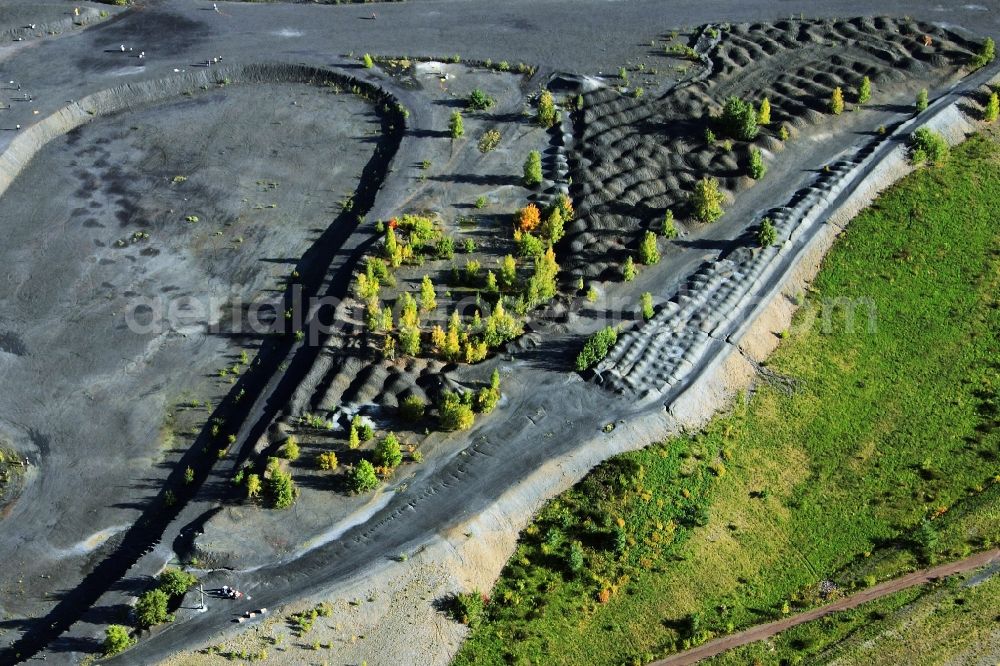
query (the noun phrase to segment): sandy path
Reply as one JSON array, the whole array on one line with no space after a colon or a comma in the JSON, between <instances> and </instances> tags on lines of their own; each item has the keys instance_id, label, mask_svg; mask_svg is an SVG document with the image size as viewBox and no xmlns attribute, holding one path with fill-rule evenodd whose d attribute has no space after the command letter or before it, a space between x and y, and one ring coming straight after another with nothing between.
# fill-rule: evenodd
<instances>
[{"instance_id":1,"label":"sandy path","mask_svg":"<svg viewBox=\"0 0 1000 666\"><path fill-rule=\"evenodd\" d=\"M722 653L727 650L771 637L788 629L840 611L852 609L860 605L912 587L937 581L942 578L988 566L1000 560L1000 547L960 560L917 571L879 584L824 606L773 622L756 626L741 632L710 641L693 649L653 662L652 666L681 666L695 663Z\"/></svg>"}]
</instances>

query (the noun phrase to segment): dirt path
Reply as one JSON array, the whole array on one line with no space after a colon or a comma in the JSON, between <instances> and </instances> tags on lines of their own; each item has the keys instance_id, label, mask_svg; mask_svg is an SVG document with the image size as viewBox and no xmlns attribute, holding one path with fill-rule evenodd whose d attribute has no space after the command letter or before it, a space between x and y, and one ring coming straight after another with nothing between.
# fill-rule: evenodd
<instances>
[{"instance_id":1,"label":"dirt path","mask_svg":"<svg viewBox=\"0 0 1000 666\"><path fill-rule=\"evenodd\" d=\"M1000 561L1000 548L995 548L964 559L911 573L879 584L824 606L773 622L756 626L741 632L712 640L693 649L653 662L652 666L681 666L695 663L722 653L727 650L771 637L788 629L833 613L854 608L862 604L914 586L926 584L956 574L966 572Z\"/></svg>"}]
</instances>

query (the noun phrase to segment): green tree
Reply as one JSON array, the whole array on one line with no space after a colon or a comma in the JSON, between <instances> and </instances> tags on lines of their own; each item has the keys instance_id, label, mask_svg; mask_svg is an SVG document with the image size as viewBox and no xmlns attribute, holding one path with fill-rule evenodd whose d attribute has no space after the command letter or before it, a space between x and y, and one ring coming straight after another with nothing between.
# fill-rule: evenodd
<instances>
[{"instance_id":1,"label":"green tree","mask_svg":"<svg viewBox=\"0 0 1000 666\"><path fill-rule=\"evenodd\" d=\"M675 222L673 211L667 208L662 225L662 234L665 239L673 239L677 237L678 233Z\"/></svg>"},{"instance_id":2,"label":"green tree","mask_svg":"<svg viewBox=\"0 0 1000 666\"><path fill-rule=\"evenodd\" d=\"M532 304L544 303L552 299L557 292L557 276L560 266L556 263L553 249L549 247L541 256L535 258L534 267L534 272L528 282L527 295L528 302Z\"/></svg>"},{"instance_id":3,"label":"green tree","mask_svg":"<svg viewBox=\"0 0 1000 666\"><path fill-rule=\"evenodd\" d=\"M362 459L359 463L352 468L349 473L349 484L352 490L357 493L362 493L371 491L378 487L379 482L373 466L368 460Z\"/></svg>"},{"instance_id":4,"label":"green tree","mask_svg":"<svg viewBox=\"0 0 1000 666\"><path fill-rule=\"evenodd\" d=\"M757 119L758 124L762 126L770 125L771 119L771 105L768 98L766 96L760 103Z\"/></svg>"},{"instance_id":5,"label":"green tree","mask_svg":"<svg viewBox=\"0 0 1000 666\"><path fill-rule=\"evenodd\" d=\"M646 231L639 247L639 260L645 265L653 265L659 262L660 256L657 246L657 239L655 234L651 231Z\"/></svg>"},{"instance_id":6,"label":"green tree","mask_svg":"<svg viewBox=\"0 0 1000 666\"><path fill-rule=\"evenodd\" d=\"M995 43L993 39L988 36L984 41L979 51L972 59L971 63L972 67L977 69L982 67L991 62L995 59Z\"/></svg>"},{"instance_id":7,"label":"green tree","mask_svg":"<svg viewBox=\"0 0 1000 666\"><path fill-rule=\"evenodd\" d=\"M928 97L928 90L925 88L919 91L916 97L915 103L915 107L917 112L921 112L925 110L928 106L929 102Z\"/></svg>"},{"instance_id":8,"label":"green tree","mask_svg":"<svg viewBox=\"0 0 1000 666\"><path fill-rule=\"evenodd\" d=\"M349 448L353 450L359 448L361 443L359 432L357 427L353 423L350 428L349 435Z\"/></svg>"},{"instance_id":9,"label":"green tree","mask_svg":"<svg viewBox=\"0 0 1000 666\"><path fill-rule=\"evenodd\" d=\"M769 247L775 243L777 235L776 228L770 219L765 217L761 222L758 232L758 242L761 247Z\"/></svg>"},{"instance_id":10,"label":"green tree","mask_svg":"<svg viewBox=\"0 0 1000 666\"><path fill-rule=\"evenodd\" d=\"M641 296L641 307L643 318L644 320L648 321L654 316L655 312L653 304L652 296L650 292L644 292Z\"/></svg>"},{"instance_id":11,"label":"green tree","mask_svg":"<svg viewBox=\"0 0 1000 666\"><path fill-rule=\"evenodd\" d=\"M162 590L170 597L181 597L192 587L196 584L198 580L196 576L176 568L166 568L157 578L157 587Z\"/></svg>"},{"instance_id":12,"label":"green tree","mask_svg":"<svg viewBox=\"0 0 1000 666\"><path fill-rule=\"evenodd\" d=\"M515 285L517 280L516 261L512 255L507 254L501 262L499 273L499 281L502 286L507 289L511 288Z\"/></svg>"},{"instance_id":13,"label":"green tree","mask_svg":"<svg viewBox=\"0 0 1000 666\"><path fill-rule=\"evenodd\" d=\"M401 328L417 328L419 325L419 316L418 307L416 301L409 293L404 291L399 295L398 306L400 313L398 320Z\"/></svg>"},{"instance_id":14,"label":"green tree","mask_svg":"<svg viewBox=\"0 0 1000 666\"><path fill-rule=\"evenodd\" d=\"M436 294L434 286L429 276L424 274L422 281L420 296L420 310L426 313L435 310L437 305L436 300Z\"/></svg>"},{"instance_id":15,"label":"green tree","mask_svg":"<svg viewBox=\"0 0 1000 666\"><path fill-rule=\"evenodd\" d=\"M870 101L872 93L872 86L870 78L868 76L864 76L859 86L857 97L858 104L864 104Z\"/></svg>"},{"instance_id":16,"label":"green tree","mask_svg":"<svg viewBox=\"0 0 1000 666\"><path fill-rule=\"evenodd\" d=\"M416 422L423 418L426 407L423 399L419 395L412 394L403 399L399 407L401 416L406 420L412 422Z\"/></svg>"},{"instance_id":17,"label":"green tree","mask_svg":"<svg viewBox=\"0 0 1000 666\"><path fill-rule=\"evenodd\" d=\"M442 428L449 431L466 430L473 425L475 417L471 406L463 402L459 394L447 391L442 394L441 402L439 406L439 417Z\"/></svg>"},{"instance_id":18,"label":"green tree","mask_svg":"<svg viewBox=\"0 0 1000 666\"><path fill-rule=\"evenodd\" d=\"M523 173L523 182L526 187L534 187L542 183L542 175L541 156L539 151L533 149L529 154L524 164Z\"/></svg>"},{"instance_id":19,"label":"green tree","mask_svg":"<svg viewBox=\"0 0 1000 666\"><path fill-rule=\"evenodd\" d=\"M464 124L462 115L460 111L457 110L452 112L449 122L449 131L452 139L458 139L464 135Z\"/></svg>"},{"instance_id":20,"label":"green tree","mask_svg":"<svg viewBox=\"0 0 1000 666\"><path fill-rule=\"evenodd\" d=\"M483 338L489 348L498 347L506 342L515 338L522 333L523 327L514 316L507 313L504 308L502 300L497 302L496 306L487 318L484 329Z\"/></svg>"},{"instance_id":21,"label":"green tree","mask_svg":"<svg viewBox=\"0 0 1000 666\"><path fill-rule=\"evenodd\" d=\"M421 346L421 340L420 329L413 327L402 327L399 332L399 345L402 353L415 357L420 354Z\"/></svg>"},{"instance_id":22,"label":"green tree","mask_svg":"<svg viewBox=\"0 0 1000 666\"><path fill-rule=\"evenodd\" d=\"M537 120L540 125L545 128L550 128L556 123L558 116L555 106L553 96L549 90L543 90L539 96L537 116Z\"/></svg>"},{"instance_id":23,"label":"green tree","mask_svg":"<svg viewBox=\"0 0 1000 666\"><path fill-rule=\"evenodd\" d=\"M485 284L485 291L488 293L499 293L499 287L495 273L491 270L488 270L486 277Z\"/></svg>"},{"instance_id":24,"label":"green tree","mask_svg":"<svg viewBox=\"0 0 1000 666\"><path fill-rule=\"evenodd\" d=\"M752 179L759 180L766 174L766 167L764 163L761 150L755 147L751 147L749 153L749 157L748 172Z\"/></svg>"},{"instance_id":25,"label":"green tree","mask_svg":"<svg viewBox=\"0 0 1000 666\"><path fill-rule=\"evenodd\" d=\"M998 99L998 93L994 92L990 94L990 96L984 110L984 121L988 123L995 122L1000 114L1000 99Z\"/></svg>"},{"instance_id":26,"label":"green tree","mask_svg":"<svg viewBox=\"0 0 1000 666\"><path fill-rule=\"evenodd\" d=\"M759 131L757 113L752 104L732 95L727 100L724 106L721 121L723 127L728 135L736 139L747 141L754 139Z\"/></svg>"},{"instance_id":27,"label":"green tree","mask_svg":"<svg viewBox=\"0 0 1000 666\"><path fill-rule=\"evenodd\" d=\"M692 196L695 218L706 223L714 221L723 215L722 204L725 198L719 190L717 179L706 177L696 183L694 192Z\"/></svg>"},{"instance_id":28,"label":"green tree","mask_svg":"<svg viewBox=\"0 0 1000 666\"><path fill-rule=\"evenodd\" d=\"M291 474L281 468L278 459L272 457L268 463L266 479L266 485L272 509L284 509L289 507L294 503L297 492Z\"/></svg>"},{"instance_id":29,"label":"green tree","mask_svg":"<svg viewBox=\"0 0 1000 666\"><path fill-rule=\"evenodd\" d=\"M837 86L832 92L829 102L829 111L835 115L840 115L844 109L844 102L843 93L841 87Z\"/></svg>"},{"instance_id":30,"label":"green tree","mask_svg":"<svg viewBox=\"0 0 1000 666\"><path fill-rule=\"evenodd\" d=\"M637 270L633 259L631 255L629 255L624 262L622 266L622 271L624 282L631 282L637 275Z\"/></svg>"},{"instance_id":31,"label":"green tree","mask_svg":"<svg viewBox=\"0 0 1000 666\"><path fill-rule=\"evenodd\" d=\"M153 589L142 594L138 599L135 606L136 619L140 627L146 628L167 622L173 621L173 616L168 611L169 596L162 589Z\"/></svg>"},{"instance_id":32,"label":"green tree","mask_svg":"<svg viewBox=\"0 0 1000 666\"><path fill-rule=\"evenodd\" d=\"M557 243L565 236L564 219L561 209L558 206L553 208L551 212L542 223L540 229L541 235L553 244Z\"/></svg>"},{"instance_id":33,"label":"green tree","mask_svg":"<svg viewBox=\"0 0 1000 666\"><path fill-rule=\"evenodd\" d=\"M136 640L131 637L129 629L123 625L113 624L107 627L105 631L106 636L103 645L103 654L106 656L112 656L120 653L135 644Z\"/></svg>"},{"instance_id":34,"label":"green tree","mask_svg":"<svg viewBox=\"0 0 1000 666\"><path fill-rule=\"evenodd\" d=\"M376 446L374 454L375 462L379 465L384 467L395 468L402 462L402 454L399 441L395 434L390 432Z\"/></svg>"}]
</instances>

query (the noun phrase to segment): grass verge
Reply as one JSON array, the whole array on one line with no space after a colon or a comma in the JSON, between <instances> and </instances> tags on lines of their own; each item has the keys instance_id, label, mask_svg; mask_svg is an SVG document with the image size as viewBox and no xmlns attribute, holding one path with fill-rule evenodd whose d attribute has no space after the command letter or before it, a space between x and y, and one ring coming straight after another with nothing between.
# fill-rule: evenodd
<instances>
[{"instance_id":1,"label":"grass verge","mask_svg":"<svg viewBox=\"0 0 1000 666\"><path fill-rule=\"evenodd\" d=\"M1000 145L995 132L972 137L941 167L921 171L898 183L856 219L828 256L783 343L767 364L774 372L794 380L791 393L767 384L695 436L680 438L606 461L576 486L548 503L525 532L455 663L639 663L821 602L823 598L912 570L937 559L957 557L1000 540L1000 465L998 459L1000 324L1000 206Z\"/></svg>"}]
</instances>

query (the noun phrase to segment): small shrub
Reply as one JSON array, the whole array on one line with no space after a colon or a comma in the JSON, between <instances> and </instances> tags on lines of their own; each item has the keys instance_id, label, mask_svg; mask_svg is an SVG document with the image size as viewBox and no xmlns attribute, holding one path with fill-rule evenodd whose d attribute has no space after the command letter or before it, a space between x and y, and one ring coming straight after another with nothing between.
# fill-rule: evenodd
<instances>
[{"instance_id":1,"label":"small shrub","mask_svg":"<svg viewBox=\"0 0 1000 666\"><path fill-rule=\"evenodd\" d=\"M727 99L722 112L721 122L726 134L735 139L746 141L754 139L759 131L757 113L752 104L732 95Z\"/></svg>"},{"instance_id":2,"label":"small shrub","mask_svg":"<svg viewBox=\"0 0 1000 666\"><path fill-rule=\"evenodd\" d=\"M749 157L748 172L752 179L759 180L766 174L766 167L763 161L762 151L756 147L752 147L749 152Z\"/></svg>"},{"instance_id":3,"label":"small shrub","mask_svg":"<svg viewBox=\"0 0 1000 666\"><path fill-rule=\"evenodd\" d=\"M349 474L349 484L352 490L357 493L369 492L378 487L379 482L372 464L366 460L361 460L357 465L352 468Z\"/></svg>"},{"instance_id":4,"label":"small shrub","mask_svg":"<svg viewBox=\"0 0 1000 666\"><path fill-rule=\"evenodd\" d=\"M262 489L262 483L259 474L249 474L246 479L246 491L248 499L254 499L260 496Z\"/></svg>"},{"instance_id":5,"label":"small shrub","mask_svg":"<svg viewBox=\"0 0 1000 666\"><path fill-rule=\"evenodd\" d=\"M382 467L395 468L402 462L402 454L399 441L395 434L390 432L386 436L375 448L374 457L376 463Z\"/></svg>"},{"instance_id":6,"label":"small shrub","mask_svg":"<svg viewBox=\"0 0 1000 666\"><path fill-rule=\"evenodd\" d=\"M459 431L468 429L473 425L475 416L471 406L463 402L459 394L452 392L444 392L439 407L439 418L442 429L453 431Z\"/></svg>"},{"instance_id":7,"label":"small shrub","mask_svg":"<svg viewBox=\"0 0 1000 666\"><path fill-rule=\"evenodd\" d=\"M706 144L710 145L714 145L717 139L717 138L714 132L711 128L706 128L704 132L704 137Z\"/></svg>"},{"instance_id":8,"label":"small shrub","mask_svg":"<svg viewBox=\"0 0 1000 666\"><path fill-rule=\"evenodd\" d=\"M577 371L582 372L596 364L605 358L610 350L617 340L617 332L612 326L607 326L590 337L577 357L575 365Z\"/></svg>"},{"instance_id":9,"label":"small shrub","mask_svg":"<svg viewBox=\"0 0 1000 666\"><path fill-rule=\"evenodd\" d=\"M541 156L539 151L533 149L529 154L524 164L523 171L523 182L526 187L534 187L540 185L543 179L541 160Z\"/></svg>"},{"instance_id":10,"label":"small shrub","mask_svg":"<svg viewBox=\"0 0 1000 666\"><path fill-rule=\"evenodd\" d=\"M920 127L912 135L910 141L910 159L913 164L931 163L939 166L947 159L949 152L949 146L943 136L925 127Z\"/></svg>"},{"instance_id":11,"label":"small shrub","mask_svg":"<svg viewBox=\"0 0 1000 666\"><path fill-rule=\"evenodd\" d=\"M477 590L467 593L460 593L455 595L452 605L452 614L455 620L472 628L474 628L478 626L486 605L484 595Z\"/></svg>"},{"instance_id":12,"label":"small shrub","mask_svg":"<svg viewBox=\"0 0 1000 666\"><path fill-rule=\"evenodd\" d=\"M718 181L713 178L704 178L696 183L694 192L692 196L692 202L695 218L706 223L714 221L723 215L722 205L724 198L718 187Z\"/></svg>"},{"instance_id":13,"label":"small shrub","mask_svg":"<svg viewBox=\"0 0 1000 666\"><path fill-rule=\"evenodd\" d=\"M927 108L929 103L928 96L928 90L925 88L919 91L916 97L915 102L915 108L918 113L923 111Z\"/></svg>"},{"instance_id":14,"label":"small shrub","mask_svg":"<svg viewBox=\"0 0 1000 666\"><path fill-rule=\"evenodd\" d=\"M660 256L657 246L657 239L655 234L651 231L646 231L639 247L639 260L645 265L653 265L659 262Z\"/></svg>"},{"instance_id":15,"label":"small shrub","mask_svg":"<svg viewBox=\"0 0 1000 666\"><path fill-rule=\"evenodd\" d=\"M300 447L294 435L288 437L285 441L281 449L281 455L286 459L292 461L297 460L300 455Z\"/></svg>"},{"instance_id":16,"label":"small shrub","mask_svg":"<svg viewBox=\"0 0 1000 666\"><path fill-rule=\"evenodd\" d=\"M769 125L771 121L771 105L768 98L766 96L761 102L759 107L757 121L759 125L764 126Z\"/></svg>"},{"instance_id":17,"label":"small shrub","mask_svg":"<svg viewBox=\"0 0 1000 666\"><path fill-rule=\"evenodd\" d=\"M672 210L668 209L665 214L662 226L662 234L664 238L669 240L678 237L678 231L675 224L674 215Z\"/></svg>"},{"instance_id":18,"label":"small shrub","mask_svg":"<svg viewBox=\"0 0 1000 666\"><path fill-rule=\"evenodd\" d=\"M481 195L475 200L474 207L478 210L484 209L488 206L489 202L486 196Z\"/></svg>"},{"instance_id":19,"label":"small shrub","mask_svg":"<svg viewBox=\"0 0 1000 666\"><path fill-rule=\"evenodd\" d=\"M371 55L366 52L363 56L363 64L365 68L372 68L374 65L373 59Z\"/></svg>"},{"instance_id":20,"label":"small shrub","mask_svg":"<svg viewBox=\"0 0 1000 666\"><path fill-rule=\"evenodd\" d=\"M584 567L584 554L582 544L580 541L572 541L567 557L567 566L570 571L575 574L578 574L582 572Z\"/></svg>"},{"instance_id":21,"label":"small shrub","mask_svg":"<svg viewBox=\"0 0 1000 666\"><path fill-rule=\"evenodd\" d=\"M870 101L872 93L872 87L870 78L868 76L864 76L858 88L857 100L858 104L864 104Z\"/></svg>"},{"instance_id":22,"label":"small shrub","mask_svg":"<svg viewBox=\"0 0 1000 666\"><path fill-rule=\"evenodd\" d=\"M339 463L338 459L335 452L329 451L321 452L317 457L317 467L321 470L327 471L336 469Z\"/></svg>"},{"instance_id":23,"label":"small shrub","mask_svg":"<svg viewBox=\"0 0 1000 666\"><path fill-rule=\"evenodd\" d=\"M123 625L113 624L107 627L105 631L105 639L103 643L103 654L106 656L112 656L120 653L135 644L136 640L131 637L129 629Z\"/></svg>"},{"instance_id":24,"label":"small shrub","mask_svg":"<svg viewBox=\"0 0 1000 666\"><path fill-rule=\"evenodd\" d=\"M403 419L410 422L414 422L418 421L424 417L426 406L424 400L417 395L408 395L402 402L399 407L400 413Z\"/></svg>"},{"instance_id":25,"label":"small shrub","mask_svg":"<svg viewBox=\"0 0 1000 666\"><path fill-rule=\"evenodd\" d=\"M294 503L297 491L290 473L282 469L277 459L273 458L268 462L266 484L271 506L276 509L284 509L289 507Z\"/></svg>"},{"instance_id":26,"label":"small shrub","mask_svg":"<svg viewBox=\"0 0 1000 666\"><path fill-rule=\"evenodd\" d=\"M516 227L518 231L530 233L534 231L539 225L541 221L541 212L537 205L530 203L518 211L516 222Z\"/></svg>"},{"instance_id":27,"label":"small shrub","mask_svg":"<svg viewBox=\"0 0 1000 666\"><path fill-rule=\"evenodd\" d=\"M779 139L782 141L787 141L790 135L790 133L786 125L783 124L779 130Z\"/></svg>"},{"instance_id":28,"label":"small shrub","mask_svg":"<svg viewBox=\"0 0 1000 666\"><path fill-rule=\"evenodd\" d=\"M628 256L622 266L622 271L624 282L631 282L637 275L637 270L634 262L631 256Z\"/></svg>"},{"instance_id":29,"label":"small shrub","mask_svg":"<svg viewBox=\"0 0 1000 666\"><path fill-rule=\"evenodd\" d=\"M643 319L647 321L651 319L655 314L651 292L644 292L641 296L641 301L640 301Z\"/></svg>"},{"instance_id":30,"label":"small shrub","mask_svg":"<svg viewBox=\"0 0 1000 666\"><path fill-rule=\"evenodd\" d=\"M837 86L832 92L828 107L831 114L840 115L844 109L844 102L843 93L841 87Z\"/></svg>"},{"instance_id":31,"label":"small shrub","mask_svg":"<svg viewBox=\"0 0 1000 666\"><path fill-rule=\"evenodd\" d=\"M758 242L761 247L769 247L775 243L777 235L776 228L770 219L765 217L761 222L758 232Z\"/></svg>"},{"instance_id":32,"label":"small shrub","mask_svg":"<svg viewBox=\"0 0 1000 666\"><path fill-rule=\"evenodd\" d=\"M501 135L499 131L495 129L490 129L483 134L479 141L478 146L479 151L485 154L490 152L498 146L501 140Z\"/></svg>"},{"instance_id":33,"label":"small shrub","mask_svg":"<svg viewBox=\"0 0 1000 666\"><path fill-rule=\"evenodd\" d=\"M486 94L483 90L477 88L472 90L468 98L467 103L468 108L479 111L489 110L496 102Z\"/></svg>"},{"instance_id":34,"label":"small shrub","mask_svg":"<svg viewBox=\"0 0 1000 666\"><path fill-rule=\"evenodd\" d=\"M550 128L556 123L558 116L555 106L552 94L547 90L543 90L539 97L538 105L537 120L540 126L546 128Z\"/></svg>"}]
</instances>

